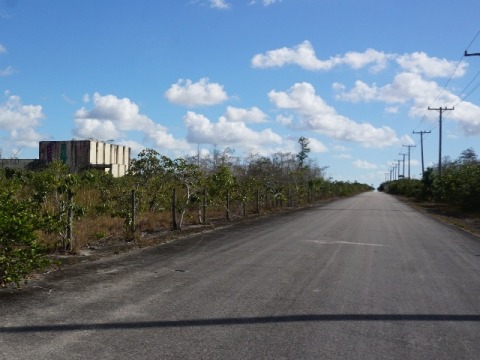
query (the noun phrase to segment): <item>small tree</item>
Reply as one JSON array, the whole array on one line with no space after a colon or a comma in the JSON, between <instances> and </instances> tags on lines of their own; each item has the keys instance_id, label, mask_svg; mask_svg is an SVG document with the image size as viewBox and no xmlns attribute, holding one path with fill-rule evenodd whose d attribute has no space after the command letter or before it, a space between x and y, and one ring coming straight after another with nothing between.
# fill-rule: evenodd
<instances>
[{"instance_id":1,"label":"small tree","mask_svg":"<svg viewBox=\"0 0 480 360\"><path fill-rule=\"evenodd\" d=\"M4 287L12 283L19 287L21 282L27 280L28 275L35 271L43 270L49 264L49 260L44 256L44 249L36 240L35 232L37 220L34 212L29 204L18 200L14 197L12 192L8 192L0 190L0 287Z\"/></svg>"},{"instance_id":2,"label":"small tree","mask_svg":"<svg viewBox=\"0 0 480 360\"><path fill-rule=\"evenodd\" d=\"M309 140L303 136L299 138L298 142L300 146L300 151L296 156L297 159L299 163L299 168L303 168L305 166L305 162L308 157L308 155L310 152L309 144Z\"/></svg>"}]
</instances>

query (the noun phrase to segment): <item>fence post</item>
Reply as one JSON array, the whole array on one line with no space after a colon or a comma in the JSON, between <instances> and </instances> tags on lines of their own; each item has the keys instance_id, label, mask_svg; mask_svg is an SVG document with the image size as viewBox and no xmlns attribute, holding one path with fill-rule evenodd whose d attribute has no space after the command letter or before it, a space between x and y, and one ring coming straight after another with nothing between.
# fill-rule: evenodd
<instances>
[{"instance_id":1,"label":"fence post","mask_svg":"<svg viewBox=\"0 0 480 360\"><path fill-rule=\"evenodd\" d=\"M172 226L173 230L178 230L178 226L176 218L177 208L177 198L176 189L173 189L172 202Z\"/></svg>"},{"instance_id":2,"label":"fence post","mask_svg":"<svg viewBox=\"0 0 480 360\"><path fill-rule=\"evenodd\" d=\"M259 214L260 214L260 194L258 188L256 191L256 213Z\"/></svg>"},{"instance_id":3,"label":"fence post","mask_svg":"<svg viewBox=\"0 0 480 360\"><path fill-rule=\"evenodd\" d=\"M68 246L70 250L73 250L74 246L73 231L73 193L69 188L67 191L67 235L66 233ZM66 248L67 244L64 245L66 245L64 249L64 251L68 250Z\"/></svg>"},{"instance_id":4,"label":"fence post","mask_svg":"<svg viewBox=\"0 0 480 360\"><path fill-rule=\"evenodd\" d=\"M202 219L202 223L205 224L206 224L206 216L207 200L206 189L204 189L203 192L203 204Z\"/></svg>"},{"instance_id":5,"label":"fence post","mask_svg":"<svg viewBox=\"0 0 480 360\"><path fill-rule=\"evenodd\" d=\"M247 214L246 207L246 194L247 193L243 192L242 197L242 216L245 217L246 217L246 212Z\"/></svg>"},{"instance_id":6,"label":"fence post","mask_svg":"<svg viewBox=\"0 0 480 360\"><path fill-rule=\"evenodd\" d=\"M131 192L131 220L130 229L132 234L134 234L136 230L136 193L135 189L132 189Z\"/></svg>"},{"instance_id":7,"label":"fence post","mask_svg":"<svg viewBox=\"0 0 480 360\"><path fill-rule=\"evenodd\" d=\"M228 220L232 219L230 217L230 194L229 190L227 190L226 203L226 219Z\"/></svg>"}]
</instances>

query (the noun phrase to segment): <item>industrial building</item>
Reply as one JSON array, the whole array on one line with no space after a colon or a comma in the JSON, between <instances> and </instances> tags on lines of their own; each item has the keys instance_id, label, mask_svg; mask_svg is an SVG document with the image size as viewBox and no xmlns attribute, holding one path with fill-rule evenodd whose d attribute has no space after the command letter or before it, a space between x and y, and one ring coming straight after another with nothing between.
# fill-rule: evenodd
<instances>
[{"instance_id":1,"label":"industrial building","mask_svg":"<svg viewBox=\"0 0 480 360\"><path fill-rule=\"evenodd\" d=\"M115 177L119 177L124 176L129 171L131 151L129 147L91 140L72 140L70 141L43 141L39 143L39 159L0 159L0 168L6 168L25 169L38 167L38 165L50 163L54 161L58 161L67 165L72 173L79 172L83 170L95 168L110 173Z\"/></svg>"},{"instance_id":2,"label":"industrial building","mask_svg":"<svg viewBox=\"0 0 480 360\"><path fill-rule=\"evenodd\" d=\"M50 163L53 161L59 161L68 165L71 172L78 172L85 169L94 168L103 169L105 172L110 173L115 177L120 177L125 175L129 171L131 150L129 147L91 140L73 140L71 141L42 141L39 145L39 160L43 163Z\"/></svg>"}]
</instances>

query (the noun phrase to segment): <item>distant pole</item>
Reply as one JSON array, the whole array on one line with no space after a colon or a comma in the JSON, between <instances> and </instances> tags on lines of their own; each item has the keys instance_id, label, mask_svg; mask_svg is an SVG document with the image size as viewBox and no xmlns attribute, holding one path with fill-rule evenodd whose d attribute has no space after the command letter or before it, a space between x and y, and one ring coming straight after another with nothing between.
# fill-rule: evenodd
<instances>
[{"instance_id":1,"label":"distant pole","mask_svg":"<svg viewBox=\"0 0 480 360\"><path fill-rule=\"evenodd\" d=\"M416 145L403 145L401 146L408 147L408 177L410 180L410 165L411 153L411 149L412 147L416 147Z\"/></svg>"},{"instance_id":2,"label":"distant pole","mask_svg":"<svg viewBox=\"0 0 480 360\"><path fill-rule=\"evenodd\" d=\"M454 107L451 108L445 107L434 108L428 107L428 110L434 110L439 112L439 155L438 168L438 172L439 176L441 176L442 166L441 167L442 159L442 115L444 111L447 111L454 110Z\"/></svg>"},{"instance_id":3,"label":"distant pole","mask_svg":"<svg viewBox=\"0 0 480 360\"><path fill-rule=\"evenodd\" d=\"M397 162L398 160L398 167L397 165L398 170L398 174L397 178L400 179L400 161L402 160L398 159ZM403 176L404 178L404 173Z\"/></svg>"},{"instance_id":4,"label":"distant pole","mask_svg":"<svg viewBox=\"0 0 480 360\"><path fill-rule=\"evenodd\" d=\"M403 178L405 178L405 156L408 154L404 153L400 153L398 154L403 156Z\"/></svg>"},{"instance_id":5,"label":"distant pole","mask_svg":"<svg viewBox=\"0 0 480 360\"><path fill-rule=\"evenodd\" d=\"M424 159L423 142L423 135L431 133L431 131L423 131L417 132L413 131L413 134L420 134L421 146L421 153L422 171L422 177L423 179L424 170Z\"/></svg>"}]
</instances>

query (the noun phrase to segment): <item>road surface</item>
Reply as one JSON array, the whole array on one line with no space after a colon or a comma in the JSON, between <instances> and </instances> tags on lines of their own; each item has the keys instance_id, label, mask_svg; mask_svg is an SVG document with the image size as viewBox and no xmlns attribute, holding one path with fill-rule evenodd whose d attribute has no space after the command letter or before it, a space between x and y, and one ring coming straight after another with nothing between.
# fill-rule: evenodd
<instances>
[{"instance_id":1,"label":"road surface","mask_svg":"<svg viewBox=\"0 0 480 360\"><path fill-rule=\"evenodd\" d=\"M21 291L0 290L0 359L336 359L480 359L480 239L421 214L387 194L373 192L315 207L197 235L167 244L89 263L79 264L48 275L31 283Z\"/></svg>"}]
</instances>

